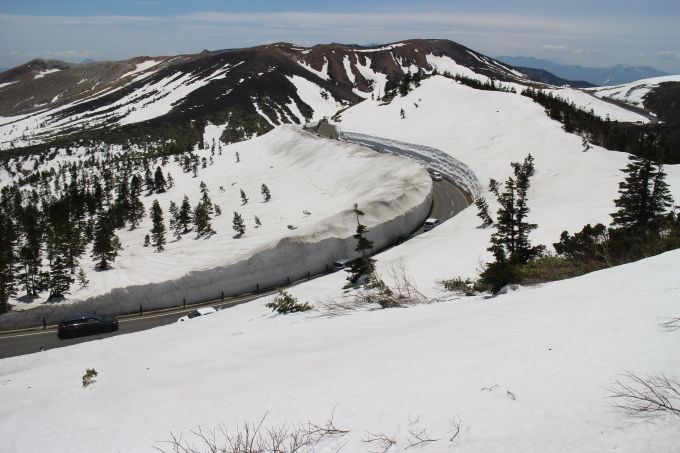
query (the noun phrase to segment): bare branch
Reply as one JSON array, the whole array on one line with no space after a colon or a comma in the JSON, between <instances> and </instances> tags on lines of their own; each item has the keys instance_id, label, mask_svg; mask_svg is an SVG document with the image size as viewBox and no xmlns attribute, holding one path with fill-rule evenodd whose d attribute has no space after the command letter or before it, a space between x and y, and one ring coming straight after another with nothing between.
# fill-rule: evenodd
<instances>
[{"instance_id":1,"label":"bare branch","mask_svg":"<svg viewBox=\"0 0 680 453\"><path fill-rule=\"evenodd\" d=\"M375 434L368 432L366 434L360 441L364 443L370 443L377 444L377 447L383 450L372 451L372 453L386 453L391 446L396 443L396 434L391 438L383 433Z\"/></svg>"},{"instance_id":2,"label":"bare branch","mask_svg":"<svg viewBox=\"0 0 680 453\"><path fill-rule=\"evenodd\" d=\"M496 384L492 386L487 388L482 388L481 391L486 390L492 391L494 389L492 388L498 387L498 384Z\"/></svg>"},{"instance_id":3,"label":"bare branch","mask_svg":"<svg viewBox=\"0 0 680 453\"><path fill-rule=\"evenodd\" d=\"M427 428L412 427L407 430L411 437L408 441L409 441L409 445L406 449L425 443L438 441L440 439L435 439L431 438Z\"/></svg>"},{"instance_id":4,"label":"bare branch","mask_svg":"<svg viewBox=\"0 0 680 453\"><path fill-rule=\"evenodd\" d=\"M624 374L628 382L615 381L615 387L608 390L613 394L608 397L613 399L613 407L621 409L632 415L645 416L650 416L657 412L669 412L680 417L680 383L677 378L660 373L654 373L643 378L627 370Z\"/></svg>"},{"instance_id":5,"label":"bare branch","mask_svg":"<svg viewBox=\"0 0 680 453\"><path fill-rule=\"evenodd\" d=\"M666 317L667 321L659 324L665 330L670 332L671 331L676 331L680 329L680 317L678 318L667 318Z\"/></svg>"},{"instance_id":6,"label":"bare branch","mask_svg":"<svg viewBox=\"0 0 680 453\"><path fill-rule=\"evenodd\" d=\"M516 398L514 394L508 390L507 393L507 394L511 396L513 400L516 400Z\"/></svg>"},{"instance_id":7,"label":"bare branch","mask_svg":"<svg viewBox=\"0 0 680 453\"><path fill-rule=\"evenodd\" d=\"M449 441L453 441L456 438L460 431L462 420L460 417L454 416L452 420L450 421L450 425L451 429L447 432L453 434Z\"/></svg>"}]
</instances>

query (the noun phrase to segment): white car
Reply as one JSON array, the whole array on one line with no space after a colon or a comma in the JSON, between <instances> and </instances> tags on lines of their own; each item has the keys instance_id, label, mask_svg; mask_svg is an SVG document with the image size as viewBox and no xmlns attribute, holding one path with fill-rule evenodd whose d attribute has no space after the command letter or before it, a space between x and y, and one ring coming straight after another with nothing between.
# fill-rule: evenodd
<instances>
[{"instance_id":1,"label":"white car","mask_svg":"<svg viewBox=\"0 0 680 453\"><path fill-rule=\"evenodd\" d=\"M440 181L443 179L441 174L437 172L432 172L431 174L431 178L436 181Z\"/></svg>"},{"instance_id":2,"label":"white car","mask_svg":"<svg viewBox=\"0 0 680 453\"><path fill-rule=\"evenodd\" d=\"M214 313L218 310L212 307L202 307L192 311L187 315L180 318L179 318L177 322L180 322L187 321L193 318Z\"/></svg>"},{"instance_id":3,"label":"white car","mask_svg":"<svg viewBox=\"0 0 680 453\"><path fill-rule=\"evenodd\" d=\"M429 231L436 227L437 226L442 223L440 220L433 218L429 218L425 221L424 226L424 231Z\"/></svg>"}]
</instances>

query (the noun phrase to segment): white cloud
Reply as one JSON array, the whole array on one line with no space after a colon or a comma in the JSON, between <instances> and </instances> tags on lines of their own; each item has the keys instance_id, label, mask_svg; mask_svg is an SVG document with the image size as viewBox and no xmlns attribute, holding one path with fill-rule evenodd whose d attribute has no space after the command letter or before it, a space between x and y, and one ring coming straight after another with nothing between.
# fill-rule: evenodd
<instances>
[{"instance_id":1,"label":"white cloud","mask_svg":"<svg viewBox=\"0 0 680 453\"><path fill-rule=\"evenodd\" d=\"M657 56L663 59L673 60L674 59L680 60L680 51L662 51L657 53Z\"/></svg>"},{"instance_id":2,"label":"white cloud","mask_svg":"<svg viewBox=\"0 0 680 453\"><path fill-rule=\"evenodd\" d=\"M548 45L543 45L540 49L540 51L547 51L566 52L569 46L565 45L556 45L546 44Z\"/></svg>"}]
</instances>

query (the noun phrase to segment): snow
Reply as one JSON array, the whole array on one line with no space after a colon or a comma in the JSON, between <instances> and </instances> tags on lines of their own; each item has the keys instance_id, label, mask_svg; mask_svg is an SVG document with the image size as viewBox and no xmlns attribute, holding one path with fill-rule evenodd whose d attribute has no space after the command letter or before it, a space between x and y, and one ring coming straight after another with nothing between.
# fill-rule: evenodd
<instances>
[{"instance_id":1,"label":"snow","mask_svg":"<svg viewBox=\"0 0 680 453\"><path fill-rule=\"evenodd\" d=\"M459 74L471 78L476 79L482 82L486 82L490 79L488 77L477 73L465 66L457 64L452 58L445 56L435 56L429 53L426 57L427 63L441 74L448 70L453 75Z\"/></svg>"},{"instance_id":2,"label":"snow","mask_svg":"<svg viewBox=\"0 0 680 453\"><path fill-rule=\"evenodd\" d=\"M59 69L48 69L50 70L45 70L40 72L35 75L34 78L35 79L41 78L47 75L53 73L58 72L61 70Z\"/></svg>"},{"instance_id":3,"label":"snow","mask_svg":"<svg viewBox=\"0 0 680 453\"><path fill-rule=\"evenodd\" d=\"M545 90L543 91L552 92L553 96L561 98L568 102L572 102L577 106L588 111L593 110L595 114L604 119L608 116L612 121L631 122L637 122L650 123L649 119L644 116L603 101L589 94L587 90L582 90L570 88L557 88L559 89Z\"/></svg>"},{"instance_id":4,"label":"snow","mask_svg":"<svg viewBox=\"0 0 680 453\"><path fill-rule=\"evenodd\" d=\"M664 332L658 325L665 316L676 316L680 294L675 272L680 264L680 250L643 261L486 300L467 298L403 309L364 311L338 318L317 318L314 313L274 317L264 306L266 298L203 317L142 332L9 359L0 360L0 424L0 443L9 451L38 451L49 445L51 450L92 451L92 444L73 442L73 435L86 431L97 443L97 452L148 451L154 446L170 451L170 433L197 443L190 430L213 429L223 424L231 432L243 421L259 422L266 413L265 427L309 421L321 423L334 411L334 425L350 433L323 442L317 451L365 452L367 445L361 442L368 432L396 437L392 452L407 452L410 422L429 431L432 438L440 440L416 448L424 452L455 451L463 453L484 451L527 452L675 451L680 439L677 417L657 413L652 419L632 418L611 407L608 390L626 369L642 375L653 372L680 373L678 332ZM331 286L340 287L345 277L339 273L290 289L299 300L311 302ZM97 370L96 382L83 389L80 380L87 367ZM449 441L450 419L461 418L461 431L454 441Z\"/></svg>"},{"instance_id":5,"label":"snow","mask_svg":"<svg viewBox=\"0 0 680 453\"><path fill-rule=\"evenodd\" d=\"M66 450L91 452L91 445L72 441L82 431L97 441L97 451L149 451L155 446L169 450L170 432L197 443L190 431L214 429L223 424L231 433L243 421L259 422L266 413L265 428L310 421L322 424L334 410L334 424L349 433L322 441L315 452L366 452L371 446L361 442L370 433L396 436L390 452L529 452L676 451L680 438L677 418L661 412L648 419L631 417L612 407L609 390L627 369L642 377L653 372L680 377L680 332L664 332L658 324L678 314L680 250L568 280L521 288L499 297L457 297L441 292L436 281L457 276L474 277L480 260L488 259L490 228L483 228L472 207L439 226L375 257L381 270L400 259L421 292L443 301L404 309L362 310L337 318L318 317L318 311L276 317L264 306L272 296L182 323L0 361L0 444L9 451ZM422 181L411 201L397 197L425 171L354 146L306 135L289 125L252 140L223 148L223 156L193 179L172 170L177 186L158 198L163 208L186 193L195 205L200 179L208 182L211 198L225 209L217 235L208 240L183 239L162 253L125 251L116 265L115 278L124 270L137 269L139 279L194 268L191 278L211 292L219 263L271 240L287 244L285 224L292 223L318 244L336 227L352 234L351 203L382 199L365 210L368 227L377 237L390 235L376 226L410 204L414 213L433 183ZM512 173L510 162L520 162L530 153L535 159L528 196L530 222L540 225L529 237L535 245L556 243L562 230L578 231L587 223L609 223L627 155L596 147L584 152L580 137L567 133L536 104L520 94L476 90L439 76L424 80L419 88L382 106L367 100L343 112L342 130L438 149L467 165L485 186L490 177L502 182ZM346 274L335 273L288 289L301 302L316 303L317 298L341 295ZM260 231L250 227L242 239L229 239L230 210L238 209L247 221L265 206L255 200L264 181L273 194ZM319 88L303 79L292 77L301 97L321 116L338 106L320 97ZM279 279L291 270L305 272L292 247L279 255L290 258L272 263ZM408 449L409 431L424 427L436 441ZM665 166L673 197L680 200L680 165ZM87 367L99 372L94 384L83 390L80 379ZM148 284L134 289L149 297L166 287ZM450 419L462 419L461 432L450 442ZM246 279L271 258L267 257L236 277ZM224 126L208 126L205 140L219 137ZM252 198L246 206L238 206L240 187ZM450 58L439 69L457 73ZM483 191L493 213L497 207L492 195ZM136 234L147 234L148 219ZM162 262L175 253L172 267ZM124 293L121 298L135 299L138 294ZM232 163L238 149L242 162Z\"/></svg>"},{"instance_id":6,"label":"snow","mask_svg":"<svg viewBox=\"0 0 680 453\"><path fill-rule=\"evenodd\" d=\"M626 102L639 107L643 107L643 97L652 89L659 86L663 82L680 82L680 75L665 76L640 80L627 84L610 87L601 87L588 89L587 91L591 92L598 97L606 97Z\"/></svg>"},{"instance_id":7,"label":"snow","mask_svg":"<svg viewBox=\"0 0 680 453\"><path fill-rule=\"evenodd\" d=\"M392 49L406 45L408 43L397 43L393 44L377 48L365 49L354 49L355 52L362 52L364 53L381 51L388 50L392 50Z\"/></svg>"},{"instance_id":8,"label":"snow","mask_svg":"<svg viewBox=\"0 0 680 453\"><path fill-rule=\"evenodd\" d=\"M130 71L123 76L124 77L130 76L136 74L147 71L149 69L161 63L161 61L149 60L147 60L137 64L135 68Z\"/></svg>"},{"instance_id":9,"label":"snow","mask_svg":"<svg viewBox=\"0 0 680 453\"><path fill-rule=\"evenodd\" d=\"M309 71L316 75L325 80L330 80L328 73L328 61L324 56L324 63L320 72L314 69L309 65L308 65L301 59L296 61L302 66Z\"/></svg>"},{"instance_id":10,"label":"snow","mask_svg":"<svg viewBox=\"0 0 680 453\"><path fill-rule=\"evenodd\" d=\"M331 116L344 107L341 103L337 102L330 93L317 85L300 76L292 75L294 76L287 76L296 88L300 99L311 107L314 112L314 116L309 120L312 121L321 119L325 116ZM329 99L324 99L321 95L321 92L326 92Z\"/></svg>"},{"instance_id":11,"label":"snow","mask_svg":"<svg viewBox=\"0 0 680 453\"><path fill-rule=\"evenodd\" d=\"M180 305L184 297L189 303L219 296L253 291L258 283L263 288L306 277L308 272L319 273L336 259L353 255L356 220L351 213L352 204L357 203L368 211L363 222L373 229L371 235L378 249L391 242L400 234L415 229L427 216L431 203L431 179L424 168L408 159L380 154L359 146L320 138L303 131L297 126L284 126L256 139L223 147L223 154L212 156L215 163L201 170L197 179L184 172L174 163L169 163L163 171L172 175L176 185L165 193L141 198L148 213L153 200L159 200L167 225L170 201L180 204L184 195L188 196L193 207L200 199L199 183L203 180L208 186L211 200L222 208L224 214L213 218L212 224L217 234L208 239L195 239L195 233L188 233L181 241L172 241L168 231L168 243L162 253L155 253L153 247L140 247L152 227L150 218L145 218L139 229L116 231L124 247L110 271L95 272L96 261L87 256L80 261L90 281L89 289L79 290L75 284L68 299L58 305L45 303L48 295L28 302L16 299L18 313L0 317L0 326L24 325L46 316L53 321L75 311L100 311L104 306L119 313L135 311L141 300L147 309ZM248 229L243 237L235 239L232 224L234 210L242 215ZM209 126L204 140L210 144L221 135L224 126ZM266 184L273 197L268 203L263 203L260 193L262 184ZM251 201L242 206L240 194L242 188ZM210 150L197 151L197 155L210 157ZM261 218L262 227L255 227L254 216ZM240 163L235 163L235 152L240 153Z\"/></svg>"}]
</instances>

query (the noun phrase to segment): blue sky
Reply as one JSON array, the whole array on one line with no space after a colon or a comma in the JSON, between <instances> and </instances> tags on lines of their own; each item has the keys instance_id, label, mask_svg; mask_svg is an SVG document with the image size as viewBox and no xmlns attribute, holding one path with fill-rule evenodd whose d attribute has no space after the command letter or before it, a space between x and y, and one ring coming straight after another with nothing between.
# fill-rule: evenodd
<instances>
[{"instance_id":1,"label":"blue sky","mask_svg":"<svg viewBox=\"0 0 680 453\"><path fill-rule=\"evenodd\" d=\"M671 73L680 73L680 1L676 0L586 0L460 1L350 0L333 2L313 1L283 1L151 0L128 1L68 0L0 0L0 68L13 67L35 58L51 58L74 62L89 58L96 60L121 60L141 55L157 56L199 52L204 49L218 49L252 46L281 41L307 46L319 43L336 42L365 44L391 42L414 38L433 38L450 39L487 55L533 56L539 58L558 58L570 64L603 67L621 63L652 66Z\"/></svg>"}]
</instances>

